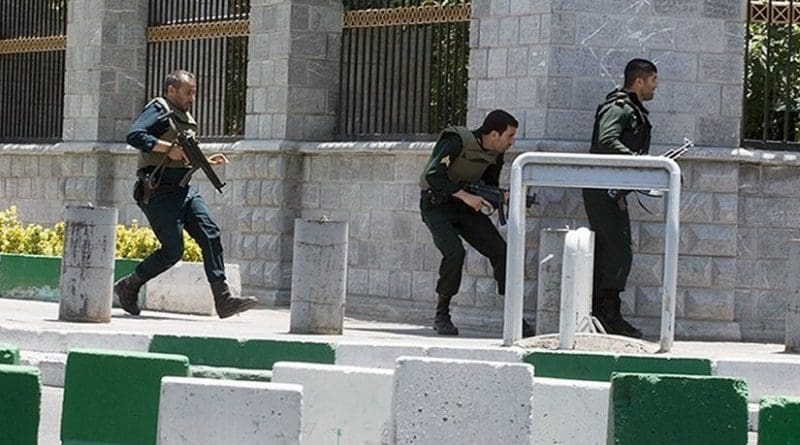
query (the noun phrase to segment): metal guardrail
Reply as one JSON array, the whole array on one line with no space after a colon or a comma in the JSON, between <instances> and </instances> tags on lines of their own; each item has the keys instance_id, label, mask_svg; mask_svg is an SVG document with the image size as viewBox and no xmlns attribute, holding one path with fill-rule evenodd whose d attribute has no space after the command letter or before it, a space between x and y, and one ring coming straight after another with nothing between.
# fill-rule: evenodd
<instances>
[{"instance_id":1,"label":"metal guardrail","mask_svg":"<svg viewBox=\"0 0 800 445\"><path fill-rule=\"evenodd\" d=\"M674 337L679 230L680 178L680 168L674 160L659 156L637 156L527 152L516 158L511 168L505 307L504 313L503 346L510 346L522 336L523 295L525 251L525 199L527 187L597 188L608 189L650 189L666 191L667 204L660 342L660 352L667 352L672 348Z\"/></svg>"}]
</instances>

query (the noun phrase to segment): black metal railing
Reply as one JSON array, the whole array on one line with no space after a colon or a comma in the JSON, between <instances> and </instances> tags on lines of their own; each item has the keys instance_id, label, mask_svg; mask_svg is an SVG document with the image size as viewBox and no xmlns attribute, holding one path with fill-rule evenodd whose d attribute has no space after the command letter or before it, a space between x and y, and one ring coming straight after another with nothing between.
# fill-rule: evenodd
<instances>
[{"instance_id":1,"label":"black metal railing","mask_svg":"<svg viewBox=\"0 0 800 445\"><path fill-rule=\"evenodd\" d=\"M64 82L66 35L66 0L2 0L0 4L0 142L53 142L62 139L64 105Z\"/></svg>"},{"instance_id":2,"label":"black metal railing","mask_svg":"<svg viewBox=\"0 0 800 445\"><path fill-rule=\"evenodd\" d=\"M379 138L428 139L448 124L461 125L466 123L469 46L469 28L470 2L462 0L344 0L345 11L341 60L341 80L337 134L340 139L375 139Z\"/></svg>"},{"instance_id":3,"label":"black metal railing","mask_svg":"<svg viewBox=\"0 0 800 445\"><path fill-rule=\"evenodd\" d=\"M147 54L147 67L145 91L148 99L162 94L163 80L170 71L184 69L195 74L197 82L197 97L192 111L199 125L199 135L206 140L237 140L244 134L248 37L250 4L249 0L150 0Z\"/></svg>"},{"instance_id":4,"label":"black metal railing","mask_svg":"<svg viewBox=\"0 0 800 445\"><path fill-rule=\"evenodd\" d=\"M800 150L800 84L796 81L800 72L800 0L775 1L771 0L748 0L747 11L742 135L742 146L778 150Z\"/></svg>"}]
</instances>

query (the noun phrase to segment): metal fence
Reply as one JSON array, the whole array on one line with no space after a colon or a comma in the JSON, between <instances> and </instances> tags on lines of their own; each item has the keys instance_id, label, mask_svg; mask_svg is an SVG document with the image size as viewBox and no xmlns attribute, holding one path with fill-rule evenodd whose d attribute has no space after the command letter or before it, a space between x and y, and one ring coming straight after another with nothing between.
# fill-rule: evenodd
<instances>
[{"instance_id":1,"label":"metal fence","mask_svg":"<svg viewBox=\"0 0 800 445\"><path fill-rule=\"evenodd\" d=\"M66 0L2 0L0 4L0 142L49 142L61 140L63 121L65 53L66 47Z\"/></svg>"},{"instance_id":2,"label":"metal fence","mask_svg":"<svg viewBox=\"0 0 800 445\"><path fill-rule=\"evenodd\" d=\"M469 22L471 7L469 2L460 1L400 0L345 0L341 60L341 86L337 132L340 139L366 139L379 138L428 139L447 124L462 125L466 123L469 46Z\"/></svg>"},{"instance_id":3,"label":"metal fence","mask_svg":"<svg viewBox=\"0 0 800 445\"><path fill-rule=\"evenodd\" d=\"M778 150L800 150L800 84L796 80L800 72L800 0L775 1L771 0L748 0L746 35L742 138L742 146Z\"/></svg>"},{"instance_id":4,"label":"metal fence","mask_svg":"<svg viewBox=\"0 0 800 445\"><path fill-rule=\"evenodd\" d=\"M162 94L163 80L170 71L182 69L195 73L197 83L197 97L192 111L199 125L199 134L207 140L231 140L241 138L244 133L246 89L247 53L250 4L249 0L150 0L148 25L147 66L145 91L148 99Z\"/></svg>"}]
</instances>

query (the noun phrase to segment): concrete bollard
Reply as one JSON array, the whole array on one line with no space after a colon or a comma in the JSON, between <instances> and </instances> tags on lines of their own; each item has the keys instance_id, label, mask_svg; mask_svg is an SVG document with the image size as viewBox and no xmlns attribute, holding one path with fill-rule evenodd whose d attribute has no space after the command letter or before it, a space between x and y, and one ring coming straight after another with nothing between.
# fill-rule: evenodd
<instances>
[{"instance_id":1,"label":"concrete bollard","mask_svg":"<svg viewBox=\"0 0 800 445\"><path fill-rule=\"evenodd\" d=\"M536 321L536 335L552 334L559 332L559 320L561 284L564 244L568 228L546 228L541 230L540 237Z\"/></svg>"},{"instance_id":2,"label":"concrete bollard","mask_svg":"<svg viewBox=\"0 0 800 445\"><path fill-rule=\"evenodd\" d=\"M795 352L800 353L800 239L791 239L790 244L789 265L790 291L787 303L785 334L785 343L787 352Z\"/></svg>"},{"instance_id":3,"label":"concrete bollard","mask_svg":"<svg viewBox=\"0 0 800 445\"><path fill-rule=\"evenodd\" d=\"M66 212L64 248L61 267L59 320L66 321L93 322L110 322L113 288L115 243L117 216L117 208L78 206L68 206Z\"/></svg>"},{"instance_id":4,"label":"concrete bollard","mask_svg":"<svg viewBox=\"0 0 800 445\"><path fill-rule=\"evenodd\" d=\"M304 334L342 334L347 276L347 262L348 222L319 221L295 219L290 310L290 332Z\"/></svg>"},{"instance_id":5,"label":"concrete bollard","mask_svg":"<svg viewBox=\"0 0 800 445\"><path fill-rule=\"evenodd\" d=\"M559 323L559 349L574 349L576 332L594 332L591 315L592 299L594 244L594 232L584 227L574 230L570 230L565 238L562 266L560 318Z\"/></svg>"}]
</instances>

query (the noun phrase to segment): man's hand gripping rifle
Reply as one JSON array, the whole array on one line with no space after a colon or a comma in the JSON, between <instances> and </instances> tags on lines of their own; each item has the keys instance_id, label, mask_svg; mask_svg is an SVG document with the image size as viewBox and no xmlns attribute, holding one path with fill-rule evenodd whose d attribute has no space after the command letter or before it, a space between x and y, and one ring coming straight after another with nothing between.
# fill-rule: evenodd
<instances>
[{"instance_id":1,"label":"man's hand gripping rifle","mask_svg":"<svg viewBox=\"0 0 800 445\"><path fill-rule=\"evenodd\" d=\"M492 207L482 212L490 216L496 209L499 213L499 224L504 226L507 222L507 208L505 208L506 196L509 190L498 187L487 185L480 183L467 183L462 186L464 191L481 197L487 201ZM532 205L537 204L536 195L529 190L525 197L525 207L529 209Z\"/></svg>"},{"instance_id":2,"label":"man's hand gripping rifle","mask_svg":"<svg viewBox=\"0 0 800 445\"><path fill-rule=\"evenodd\" d=\"M223 193L223 189L226 183L222 182L207 159L200 148L197 140L192 133L185 131L178 131L173 119L174 111L166 114L163 118L169 119L170 124L177 133L175 143L181 146L189 162L191 169L181 180L180 185L184 186L188 183L192 175L201 168L213 186L219 193Z\"/></svg>"}]
</instances>

